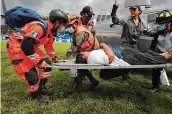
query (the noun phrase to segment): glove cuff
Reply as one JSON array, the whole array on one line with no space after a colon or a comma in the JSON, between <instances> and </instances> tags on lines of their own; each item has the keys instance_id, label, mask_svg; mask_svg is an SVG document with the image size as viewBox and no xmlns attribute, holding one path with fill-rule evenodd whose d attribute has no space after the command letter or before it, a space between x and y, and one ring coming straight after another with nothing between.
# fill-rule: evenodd
<instances>
[{"instance_id":1,"label":"glove cuff","mask_svg":"<svg viewBox=\"0 0 172 114\"><path fill-rule=\"evenodd\" d=\"M48 53L51 59L57 58L55 52L51 52L49 53Z\"/></svg>"}]
</instances>

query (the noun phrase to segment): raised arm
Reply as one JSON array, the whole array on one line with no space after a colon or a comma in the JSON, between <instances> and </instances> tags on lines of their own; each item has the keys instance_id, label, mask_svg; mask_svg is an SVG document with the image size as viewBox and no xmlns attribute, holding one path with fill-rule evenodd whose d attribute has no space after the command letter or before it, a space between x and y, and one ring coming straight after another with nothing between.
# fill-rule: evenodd
<instances>
[{"instance_id":1,"label":"raised arm","mask_svg":"<svg viewBox=\"0 0 172 114\"><path fill-rule=\"evenodd\" d=\"M157 33L158 35L158 29L157 31L153 30L145 20L141 19L142 21L143 29L143 33L148 36L150 37L154 37Z\"/></svg>"},{"instance_id":2,"label":"raised arm","mask_svg":"<svg viewBox=\"0 0 172 114\"><path fill-rule=\"evenodd\" d=\"M119 24L123 26L125 23L125 21L119 18L118 17L116 14L116 12L118 8L119 4L117 4L117 0L115 0L115 4L113 6L111 14L112 22L114 24ZM114 25L109 26L112 27Z\"/></svg>"},{"instance_id":3,"label":"raised arm","mask_svg":"<svg viewBox=\"0 0 172 114\"><path fill-rule=\"evenodd\" d=\"M104 51L108 57L109 59L109 64L111 64L115 58L115 56L113 52L109 47L109 45L108 47L105 43L101 43L100 46Z\"/></svg>"}]
</instances>

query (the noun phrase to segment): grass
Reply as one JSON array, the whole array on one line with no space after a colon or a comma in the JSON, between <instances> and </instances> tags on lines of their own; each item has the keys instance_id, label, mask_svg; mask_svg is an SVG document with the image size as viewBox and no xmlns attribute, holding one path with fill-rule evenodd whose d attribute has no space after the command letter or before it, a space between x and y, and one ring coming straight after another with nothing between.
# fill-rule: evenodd
<instances>
[{"instance_id":1,"label":"grass","mask_svg":"<svg viewBox=\"0 0 172 114\"><path fill-rule=\"evenodd\" d=\"M130 80L129 85L123 85L120 78L116 78L111 80L105 81L99 78L99 71L93 71L94 76L100 81L100 85L98 87L95 92L83 91L85 92L78 93L74 91L74 87L73 78L69 77L69 72L65 71L53 70L52 75L49 79L47 86L55 92L51 97L44 96L45 100L49 103L45 105L41 105L35 101L30 98L25 84L16 74L8 58L6 50L6 41L2 41L1 50L2 50L1 55L1 72L1 108L2 114L172 114L172 87L161 87L161 91L158 93L153 93L147 88L151 87L151 70L144 70L139 73L133 73ZM59 59L63 57L65 52L69 46L69 44L59 43L55 43L54 46ZM87 90L89 88L89 84L88 80L84 80L84 90ZM168 70L169 75L170 83L172 83L172 70Z\"/></svg>"}]
</instances>

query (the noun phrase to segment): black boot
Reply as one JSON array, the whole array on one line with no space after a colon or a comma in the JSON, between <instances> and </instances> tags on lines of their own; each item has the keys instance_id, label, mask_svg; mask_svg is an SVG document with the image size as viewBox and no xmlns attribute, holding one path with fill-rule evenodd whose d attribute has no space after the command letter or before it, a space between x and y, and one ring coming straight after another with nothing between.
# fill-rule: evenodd
<instances>
[{"instance_id":1,"label":"black boot","mask_svg":"<svg viewBox=\"0 0 172 114\"><path fill-rule=\"evenodd\" d=\"M90 86L90 91L94 90L99 83L99 81L95 79L89 70L85 71L88 73L86 75L87 77L90 81L91 85Z\"/></svg>"},{"instance_id":2,"label":"black boot","mask_svg":"<svg viewBox=\"0 0 172 114\"><path fill-rule=\"evenodd\" d=\"M75 90L79 92L83 91L82 90L82 78L78 73L78 76L74 78L74 82L76 83Z\"/></svg>"},{"instance_id":3,"label":"black boot","mask_svg":"<svg viewBox=\"0 0 172 114\"><path fill-rule=\"evenodd\" d=\"M96 86L100 83L98 82L100 81L95 80L91 81L90 87L90 91L91 91L95 90Z\"/></svg>"},{"instance_id":4,"label":"black boot","mask_svg":"<svg viewBox=\"0 0 172 114\"><path fill-rule=\"evenodd\" d=\"M45 85L46 85L47 79L42 79L41 81L40 79L40 83L39 86L40 84L39 89L41 94L44 95L52 95L52 92L51 92L47 89Z\"/></svg>"},{"instance_id":5,"label":"black boot","mask_svg":"<svg viewBox=\"0 0 172 114\"><path fill-rule=\"evenodd\" d=\"M122 80L123 84L127 86L128 84L129 86L129 82L130 78L129 74L124 75L122 76Z\"/></svg>"},{"instance_id":6,"label":"black boot","mask_svg":"<svg viewBox=\"0 0 172 114\"><path fill-rule=\"evenodd\" d=\"M36 100L41 104L45 103L43 97L41 95L39 90L38 90L34 92L32 92L30 93L32 98Z\"/></svg>"}]
</instances>

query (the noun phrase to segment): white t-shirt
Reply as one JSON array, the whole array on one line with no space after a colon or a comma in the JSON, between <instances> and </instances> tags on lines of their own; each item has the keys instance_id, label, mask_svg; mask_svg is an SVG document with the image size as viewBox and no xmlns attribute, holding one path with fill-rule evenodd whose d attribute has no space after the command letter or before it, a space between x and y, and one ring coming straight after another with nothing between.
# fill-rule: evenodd
<instances>
[{"instance_id":1,"label":"white t-shirt","mask_svg":"<svg viewBox=\"0 0 172 114\"><path fill-rule=\"evenodd\" d=\"M160 52L165 52L172 47L172 32L168 33L166 36L160 35L158 37L158 41L155 49L158 50L162 51Z\"/></svg>"},{"instance_id":2,"label":"white t-shirt","mask_svg":"<svg viewBox=\"0 0 172 114\"><path fill-rule=\"evenodd\" d=\"M102 49L97 49L99 50L95 50L91 51L91 52L88 57L87 62L89 64L99 64L108 65L109 64L109 60L108 57Z\"/></svg>"},{"instance_id":3,"label":"white t-shirt","mask_svg":"<svg viewBox=\"0 0 172 114\"><path fill-rule=\"evenodd\" d=\"M109 62L108 56L106 54L103 50L104 49L98 49L100 50L95 50L91 51L90 55L88 56L87 63L90 64L96 64L109 65ZM116 55L115 58L111 64L110 65L115 66L128 66L131 65L121 59L119 59Z\"/></svg>"}]
</instances>

